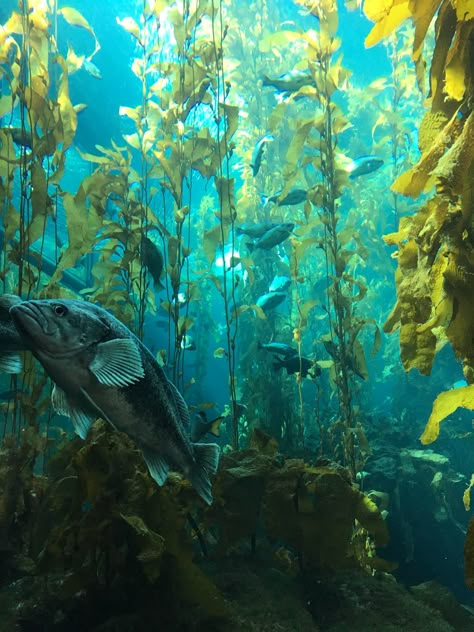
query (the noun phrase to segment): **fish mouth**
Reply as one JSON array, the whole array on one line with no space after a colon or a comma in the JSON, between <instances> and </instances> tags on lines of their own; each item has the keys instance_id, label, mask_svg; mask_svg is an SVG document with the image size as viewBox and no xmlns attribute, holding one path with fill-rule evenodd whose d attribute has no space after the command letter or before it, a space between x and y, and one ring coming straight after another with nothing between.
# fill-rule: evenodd
<instances>
[{"instance_id":1,"label":"fish mouth","mask_svg":"<svg viewBox=\"0 0 474 632\"><path fill-rule=\"evenodd\" d=\"M30 302L24 302L17 305L11 306L10 313L15 326L20 334L29 337L33 337L35 332L41 331L43 333L49 336L53 335L56 331L56 327L51 327L51 324L46 317L41 309L37 304Z\"/></svg>"}]
</instances>

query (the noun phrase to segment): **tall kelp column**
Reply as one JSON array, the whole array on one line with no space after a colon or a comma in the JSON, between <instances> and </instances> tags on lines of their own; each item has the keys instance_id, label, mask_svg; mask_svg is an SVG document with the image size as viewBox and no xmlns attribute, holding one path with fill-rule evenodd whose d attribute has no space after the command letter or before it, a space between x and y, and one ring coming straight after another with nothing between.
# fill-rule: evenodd
<instances>
[{"instance_id":1,"label":"tall kelp column","mask_svg":"<svg viewBox=\"0 0 474 632\"><path fill-rule=\"evenodd\" d=\"M73 142L77 125L77 114L85 104L72 105L69 95L69 75L73 70L70 60L75 59L76 67L85 60L85 55L79 58L70 48L66 56L59 54L57 24L61 19L90 33L89 60L98 51L99 45L92 29L77 11L67 8L56 10L54 3L32 0L20 4L0 30L0 80L1 86L0 113L5 125L0 129L1 263L1 291L28 296L33 294L52 297L57 295L59 289L53 283L44 288L47 279L43 272L47 230L53 245L53 265L58 264L59 244L56 220L60 203L61 190L60 183L67 169L66 152ZM35 372L30 358L26 363L20 384L12 377L13 386L17 386L22 393L11 403L4 403L3 435L10 431L18 435L24 426L36 426L38 420L49 408L49 398L44 392L45 378ZM86 216L68 226L71 235L84 230L88 223Z\"/></svg>"},{"instance_id":2,"label":"tall kelp column","mask_svg":"<svg viewBox=\"0 0 474 632\"><path fill-rule=\"evenodd\" d=\"M441 393L434 402L433 410L421 439L422 443L429 444L438 438L441 421L460 406L474 410L474 315L472 304L474 281L474 4L464 0L449 0L420 3L402 2L387 9L386 3L375 0L367 0L364 7L367 16L376 22L365 43L371 46L396 28L403 20L411 17L415 25L413 57L418 66L423 66L423 43L430 24L435 15L435 46L430 69L430 91L427 103L429 107L420 126L419 139L421 157L417 164L397 178L392 187L395 192L415 198L434 189L434 193L415 215L401 218L398 232L386 236L387 244L398 246L397 302L385 325L385 330L389 332L399 329L401 354L405 370L416 368L423 374L429 375L436 353L446 344L450 344L462 364L467 386ZM474 588L474 521L471 519L466 546L466 582Z\"/></svg>"},{"instance_id":3,"label":"tall kelp column","mask_svg":"<svg viewBox=\"0 0 474 632\"><path fill-rule=\"evenodd\" d=\"M338 24L337 4L328 0L320 3L300 2L315 19L318 28L299 33L291 32L276 33L275 38L301 39L305 43L306 55L304 62L309 71L310 80L291 96L295 101L303 96L312 103L313 116L296 118L292 139L287 149L283 171L286 181L283 196L299 178L308 178L307 198L297 235L300 239L293 239L290 271L295 283L295 301L292 313L294 327L293 336L300 350L303 337L312 331L318 331L319 337L315 342L323 346L330 359L318 361L317 365L328 372L328 378L338 406L331 404L324 411L317 396L313 424L319 427L321 451L344 463L354 476L362 467L367 448L361 413L355 405L356 378L367 379L368 371L361 336L366 327L375 325L373 320L359 315L360 303L367 293L365 279L356 277L357 262L369 256L352 219L340 217L341 195L350 182L338 145L340 133L352 126L341 108L337 92L346 85L350 72L342 66L341 41L336 35ZM313 309L320 300L305 299L304 282L316 278L325 279L325 297L317 328ZM289 102L277 106L271 120L274 126L288 122ZM376 352L381 341L378 327L372 352Z\"/></svg>"}]
</instances>

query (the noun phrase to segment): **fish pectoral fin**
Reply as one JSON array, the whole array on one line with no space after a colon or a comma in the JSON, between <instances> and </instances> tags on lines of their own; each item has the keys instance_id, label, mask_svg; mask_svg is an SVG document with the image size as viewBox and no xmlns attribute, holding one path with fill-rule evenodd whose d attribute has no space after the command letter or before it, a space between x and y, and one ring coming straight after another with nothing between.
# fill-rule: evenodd
<instances>
[{"instance_id":1,"label":"fish pectoral fin","mask_svg":"<svg viewBox=\"0 0 474 632\"><path fill-rule=\"evenodd\" d=\"M88 367L100 383L109 386L123 387L129 385L142 379L145 375L140 352L137 343L132 339L116 339L98 344L96 355Z\"/></svg>"},{"instance_id":2,"label":"fish pectoral fin","mask_svg":"<svg viewBox=\"0 0 474 632\"><path fill-rule=\"evenodd\" d=\"M220 426L223 420L224 420L224 416L219 416L211 422L208 432L214 436L216 437L220 437Z\"/></svg>"},{"instance_id":3,"label":"fish pectoral fin","mask_svg":"<svg viewBox=\"0 0 474 632\"><path fill-rule=\"evenodd\" d=\"M142 451L151 476L156 481L159 486L162 486L166 480L168 475L169 467L161 455L154 451L150 449L141 447Z\"/></svg>"},{"instance_id":4,"label":"fish pectoral fin","mask_svg":"<svg viewBox=\"0 0 474 632\"><path fill-rule=\"evenodd\" d=\"M187 476L195 489L202 499L209 505L213 503L212 491L212 487L210 479L210 475L217 471L220 453L220 449L217 444L199 443L193 444L195 460L195 464L191 471Z\"/></svg>"},{"instance_id":5,"label":"fish pectoral fin","mask_svg":"<svg viewBox=\"0 0 474 632\"><path fill-rule=\"evenodd\" d=\"M74 406L68 401L66 393L55 384L54 383L52 394L52 405L56 412L62 415L68 416L72 422L76 433L81 439L85 439L93 420L88 414Z\"/></svg>"},{"instance_id":6,"label":"fish pectoral fin","mask_svg":"<svg viewBox=\"0 0 474 632\"><path fill-rule=\"evenodd\" d=\"M0 372L12 374L17 374L21 373L22 369L22 363L19 354L15 353L2 353L0 356Z\"/></svg>"}]
</instances>

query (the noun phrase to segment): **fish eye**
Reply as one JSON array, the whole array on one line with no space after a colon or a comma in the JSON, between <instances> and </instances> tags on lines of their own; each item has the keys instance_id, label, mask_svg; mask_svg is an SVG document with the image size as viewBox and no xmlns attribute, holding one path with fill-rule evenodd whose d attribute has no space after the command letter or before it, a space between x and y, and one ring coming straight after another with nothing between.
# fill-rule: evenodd
<instances>
[{"instance_id":1,"label":"fish eye","mask_svg":"<svg viewBox=\"0 0 474 632\"><path fill-rule=\"evenodd\" d=\"M67 309L65 306L59 304L54 306L54 313L58 316L62 317L66 315L68 310Z\"/></svg>"}]
</instances>

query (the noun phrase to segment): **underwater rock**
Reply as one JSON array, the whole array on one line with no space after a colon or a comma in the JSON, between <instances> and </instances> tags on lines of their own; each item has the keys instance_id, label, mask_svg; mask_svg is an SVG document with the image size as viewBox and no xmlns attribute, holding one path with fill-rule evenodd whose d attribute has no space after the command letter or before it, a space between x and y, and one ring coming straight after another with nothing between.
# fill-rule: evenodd
<instances>
[{"instance_id":1,"label":"underwater rock","mask_svg":"<svg viewBox=\"0 0 474 632\"><path fill-rule=\"evenodd\" d=\"M458 602L452 592L446 587L435 581L427 581L410 588L411 593L418 599L435 611L439 611L445 620L452 625L455 630L469 630L474 629L474 614L468 610Z\"/></svg>"}]
</instances>

